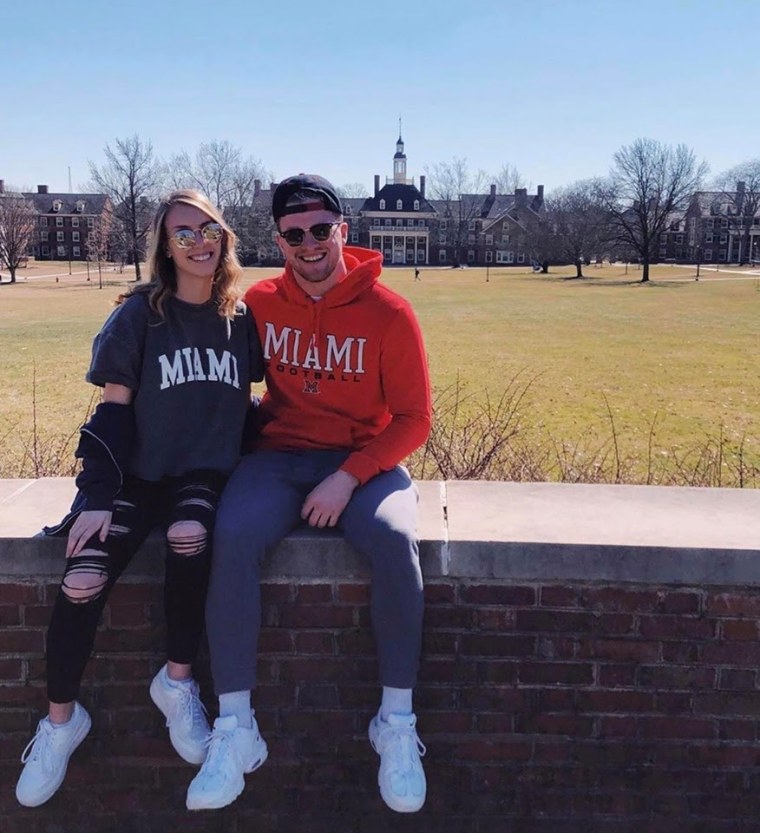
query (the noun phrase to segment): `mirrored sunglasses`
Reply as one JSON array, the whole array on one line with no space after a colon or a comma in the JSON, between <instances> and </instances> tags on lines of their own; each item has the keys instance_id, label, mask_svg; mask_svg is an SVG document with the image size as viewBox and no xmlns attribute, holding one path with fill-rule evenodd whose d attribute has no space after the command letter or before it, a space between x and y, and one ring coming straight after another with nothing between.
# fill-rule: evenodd
<instances>
[{"instance_id":1,"label":"mirrored sunglasses","mask_svg":"<svg viewBox=\"0 0 760 833\"><path fill-rule=\"evenodd\" d=\"M319 223L314 225L307 229L295 228L279 232L280 235L289 245L294 247L302 244L307 231L311 234L315 241L320 242L326 241L330 236L334 227L340 225L340 221L336 221L331 223Z\"/></svg>"},{"instance_id":2,"label":"mirrored sunglasses","mask_svg":"<svg viewBox=\"0 0 760 833\"><path fill-rule=\"evenodd\" d=\"M196 245L196 237L197 231L189 229L180 229L169 237L179 249L189 249ZM224 231L220 224L211 222L199 229L201 237L204 242L214 243L219 241L222 238Z\"/></svg>"}]
</instances>

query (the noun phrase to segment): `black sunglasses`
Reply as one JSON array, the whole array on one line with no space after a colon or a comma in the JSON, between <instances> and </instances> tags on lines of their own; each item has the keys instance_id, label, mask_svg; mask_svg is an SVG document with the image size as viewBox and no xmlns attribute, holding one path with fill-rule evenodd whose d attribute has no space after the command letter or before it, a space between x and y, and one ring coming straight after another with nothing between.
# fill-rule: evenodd
<instances>
[{"instance_id":1,"label":"black sunglasses","mask_svg":"<svg viewBox=\"0 0 760 833\"><path fill-rule=\"evenodd\" d=\"M283 231L279 231L280 236L291 246L295 247L302 244L307 230L317 242L324 242L329 238L332 232L333 227L340 225L342 221L336 221L331 223L319 223L314 225L307 229L294 228Z\"/></svg>"},{"instance_id":2,"label":"black sunglasses","mask_svg":"<svg viewBox=\"0 0 760 833\"><path fill-rule=\"evenodd\" d=\"M189 249L196 245L196 231L188 228L184 228L177 231L169 237L177 247L183 249ZM222 238L224 231L221 225L217 223L212 222L206 224L199 230L203 241L213 243L217 242Z\"/></svg>"}]
</instances>

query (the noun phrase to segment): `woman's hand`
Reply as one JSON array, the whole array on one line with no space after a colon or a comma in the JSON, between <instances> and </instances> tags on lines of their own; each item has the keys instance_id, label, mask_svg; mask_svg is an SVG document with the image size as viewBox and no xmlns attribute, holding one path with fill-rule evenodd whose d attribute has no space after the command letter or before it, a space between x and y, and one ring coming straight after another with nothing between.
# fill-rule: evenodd
<instances>
[{"instance_id":1,"label":"woman's hand","mask_svg":"<svg viewBox=\"0 0 760 833\"><path fill-rule=\"evenodd\" d=\"M69 532L66 551L66 557L68 558L78 554L92 536L99 533L99 541L104 542L108 534L112 518L112 512L103 510L88 510L80 513Z\"/></svg>"}]
</instances>

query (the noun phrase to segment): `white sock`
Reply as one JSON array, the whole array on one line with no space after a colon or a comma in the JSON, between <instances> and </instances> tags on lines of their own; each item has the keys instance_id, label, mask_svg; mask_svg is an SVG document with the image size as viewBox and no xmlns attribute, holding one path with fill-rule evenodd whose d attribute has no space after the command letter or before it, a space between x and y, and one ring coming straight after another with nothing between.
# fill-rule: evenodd
<instances>
[{"instance_id":1,"label":"white sock","mask_svg":"<svg viewBox=\"0 0 760 833\"><path fill-rule=\"evenodd\" d=\"M219 696L219 701L220 717L233 716L237 718L238 726L246 728L252 728L251 690L243 690L239 691L226 693Z\"/></svg>"},{"instance_id":2,"label":"white sock","mask_svg":"<svg viewBox=\"0 0 760 833\"><path fill-rule=\"evenodd\" d=\"M412 689L403 689L383 686L382 697L380 712L381 719L387 722L389 714L406 715L412 715Z\"/></svg>"}]
</instances>

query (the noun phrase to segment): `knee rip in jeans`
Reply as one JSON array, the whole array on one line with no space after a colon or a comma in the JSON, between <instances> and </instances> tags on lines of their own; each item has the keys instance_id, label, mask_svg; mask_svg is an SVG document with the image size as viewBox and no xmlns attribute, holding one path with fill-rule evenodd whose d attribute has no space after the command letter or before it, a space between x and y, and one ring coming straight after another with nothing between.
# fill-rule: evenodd
<instances>
[{"instance_id":1,"label":"knee rip in jeans","mask_svg":"<svg viewBox=\"0 0 760 833\"><path fill-rule=\"evenodd\" d=\"M201 553L206 549L207 535L207 530L200 522L187 520L177 522L171 525L167 532L167 542L173 553L183 556L193 556Z\"/></svg>"},{"instance_id":2,"label":"knee rip in jeans","mask_svg":"<svg viewBox=\"0 0 760 833\"><path fill-rule=\"evenodd\" d=\"M62 583L62 589L66 599L75 604L83 604L95 601L100 597L107 583L108 578L107 563L107 553L97 550L84 550L70 559Z\"/></svg>"}]
</instances>

